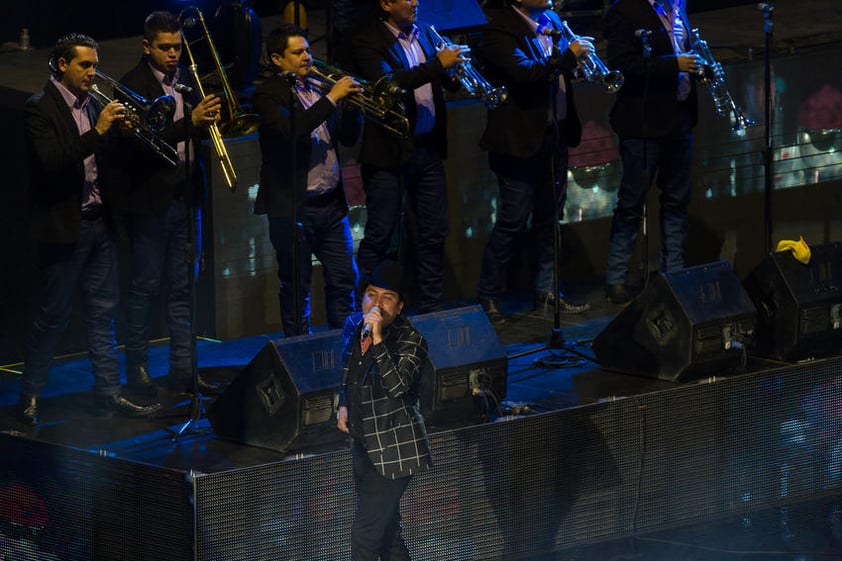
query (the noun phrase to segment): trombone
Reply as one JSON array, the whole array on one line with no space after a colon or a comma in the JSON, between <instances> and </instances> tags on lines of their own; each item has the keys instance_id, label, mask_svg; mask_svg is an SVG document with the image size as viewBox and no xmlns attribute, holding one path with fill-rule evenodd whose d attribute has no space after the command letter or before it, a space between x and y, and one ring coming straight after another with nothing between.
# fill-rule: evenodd
<instances>
[{"instance_id":1,"label":"trombone","mask_svg":"<svg viewBox=\"0 0 842 561\"><path fill-rule=\"evenodd\" d=\"M363 117L381 126L390 132L402 138L407 138L410 133L411 124L405 115L402 99L406 94L406 90L397 84L393 74L386 74L374 83L351 76L362 86L364 92L346 97L346 101L361 110ZM309 77L324 90L328 90L341 78L350 74L313 57Z\"/></svg>"},{"instance_id":2,"label":"trombone","mask_svg":"<svg viewBox=\"0 0 842 561\"><path fill-rule=\"evenodd\" d=\"M130 122L134 135L143 142L150 146L155 153L173 166L177 166L179 162L177 150L158 136L168 124L172 122L175 109L175 99L169 95L162 95L151 102L97 69L89 88L89 95L104 107L113 101L118 101L126 108L126 121Z\"/></svg>"},{"instance_id":3,"label":"trombone","mask_svg":"<svg viewBox=\"0 0 842 561\"><path fill-rule=\"evenodd\" d=\"M237 185L237 176L223 140L223 136L227 138L243 136L253 133L259 127L259 115L245 113L236 98L231 87L217 51L211 39L209 31L202 13L197 7L187 7L180 13L179 18L184 28L193 28L197 23L201 25L202 35L193 42L194 44L201 40L205 41L212 57L223 89L222 95L227 106L229 119L220 124L212 122L208 129L209 136L229 190L234 191ZM206 96L198 71L198 67L191 49L191 43L183 34L183 42L189 61L189 68L196 84L200 99Z\"/></svg>"}]
</instances>

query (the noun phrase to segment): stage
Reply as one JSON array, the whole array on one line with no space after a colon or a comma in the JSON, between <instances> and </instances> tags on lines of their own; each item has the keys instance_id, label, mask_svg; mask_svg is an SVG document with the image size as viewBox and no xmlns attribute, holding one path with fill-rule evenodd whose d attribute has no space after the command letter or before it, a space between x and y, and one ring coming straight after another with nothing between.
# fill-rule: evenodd
<instances>
[{"instance_id":1,"label":"stage","mask_svg":"<svg viewBox=\"0 0 842 561\"><path fill-rule=\"evenodd\" d=\"M511 318L488 342L488 325L476 306L458 306L443 314L467 329L466 358L474 347L503 349L507 374L505 394L491 410L468 408L473 421L445 419L441 426L429 426L436 467L414 479L403 501L405 533L414 558L427 560L608 559L736 559L750 552L775 551L773 559L834 559L842 549L842 452L842 358L832 357L793 365L751 356L731 369L683 383L601 370L590 344L619 313L615 307L600 303L583 316L561 324L563 347L546 350L554 326L552 310L534 310L525 294L506 301ZM283 452L221 439L204 414L180 437L173 436L191 416L189 398L160 391L167 408L151 420L95 417L89 409L91 378L85 359L71 356L56 362L45 397L41 426L26 430L13 419L19 377L7 371L0 381L0 448L5 459L0 487L4 499L2 542L5 552L27 550L33 559L172 560L346 560L354 501L349 449L337 431L306 447ZM223 342L198 341L200 371L207 377L228 383L243 374L249 362L268 344L282 349L285 341L271 334ZM165 372L168 349L164 341L152 349L151 366L156 378ZM314 338L335 338L331 332L319 332ZM212 397L203 402L212 411Z\"/></svg>"}]
</instances>

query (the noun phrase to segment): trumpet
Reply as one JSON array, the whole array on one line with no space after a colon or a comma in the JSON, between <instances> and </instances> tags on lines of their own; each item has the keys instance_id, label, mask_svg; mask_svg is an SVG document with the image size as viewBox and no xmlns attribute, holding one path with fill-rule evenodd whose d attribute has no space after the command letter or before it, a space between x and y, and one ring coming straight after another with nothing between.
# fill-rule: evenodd
<instances>
[{"instance_id":1,"label":"trumpet","mask_svg":"<svg viewBox=\"0 0 842 561\"><path fill-rule=\"evenodd\" d=\"M364 92L346 97L346 102L360 109L363 117L379 125L394 134L402 138L407 138L411 131L411 125L404 113L405 109L402 101L407 92L396 83L394 75L390 73L383 76L374 83L357 78L319 59L313 58L309 74L310 79L314 82L324 91L329 90L340 79L345 76L352 76L362 87Z\"/></svg>"},{"instance_id":2,"label":"trumpet","mask_svg":"<svg viewBox=\"0 0 842 561\"><path fill-rule=\"evenodd\" d=\"M152 148L155 154L174 166L178 165L179 159L176 149L164 141L158 136L168 124L172 122L175 109L175 99L169 95L162 95L151 102L107 75L96 69L89 88L89 95L103 106L114 101L119 101L126 109L126 121L130 122L135 136Z\"/></svg>"},{"instance_id":3,"label":"trumpet","mask_svg":"<svg viewBox=\"0 0 842 561\"><path fill-rule=\"evenodd\" d=\"M463 88L469 95L482 98L489 109L493 109L505 103L508 97L508 89L504 86L494 87L476 70L470 58L463 62L459 62L452 70L451 75L455 75ZM449 38L441 36L433 25L429 26L436 43L436 51L454 44ZM467 48L467 53L470 53L470 48Z\"/></svg>"},{"instance_id":4,"label":"trumpet","mask_svg":"<svg viewBox=\"0 0 842 561\"><path fill-rule=\"evenodd\" d=\"M576 74L583 80L588 82L601 84L603 91L610 94L616 93L621 88L624 83L624 76L619 70L609 70L600 58L594 53L589 53L578 57ZM563 34L566 34L568 41L573 41L579 38L569 27L565 19L562 23Z\"/></svg>"},{"instance_id":5,"label":"trumpet","mask_svg":"<svg viewBox=\"0 0 842 561\"><path fill-rule=\"evenodd\" d=\"M699 80L704 83L709 94L713 99L715 110L720 117L733 116L734 120L731 131L740 131L757 124L755 121L744 114L734 101L729 91L725 78L725 74L720 64L714 59L706 41L701 39L698 27L691 30L693 50L703 59L703 65L699 73Z\"/></svg>"},{"instance_id":6,"label":"trumpet","mask_svg":"<svg viewBox=\"0 0 842 561\"><path fill-rule=\"evenodd\" d=\"M180 13L179 18L184 28L191 28L200 23L202 32L201 36L192 42L183 37L183 42L189 61L189 68L196 84L199 95L202 99L206 95L198 72L198 68L190 46L204 40L214 61L217 75L222 85L222 96L228 110L228 119L220 124L212 122L208 129L208 133L227 185L230 191L235 191L237 184L237 176L223 140L223 136L228 138L242 136L253 133L258 128L260 119L258 115L245 113L235 97L221 62L220 57L212 41L209 31L202 13L197 7L187 7Z\"/></svg>"}]
</instances>

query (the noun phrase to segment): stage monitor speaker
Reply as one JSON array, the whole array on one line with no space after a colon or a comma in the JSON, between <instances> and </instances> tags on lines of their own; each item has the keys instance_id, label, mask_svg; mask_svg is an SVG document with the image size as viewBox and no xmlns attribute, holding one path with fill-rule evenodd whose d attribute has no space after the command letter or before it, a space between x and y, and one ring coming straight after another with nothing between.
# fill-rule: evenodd
<instances>
[{"instance_id":1,"label":"stage monitor speaker","mask_svg":"<svg viewBox=\"0 0 842 561\"><path fill-rule=\"evenodd\" d=\"M344 440L345 434L336 428L334 412L336 408L342 379L341 348L342 342L341 329L322 333L281 339L268 342L218 398L208 407L208 418L219 437L254 446L286 452Z\"/></svg>"},{"instance_id":2,"label":"stage monitor speaker","mask_svg":"<svg viewBox=\"0 0 842 561\"><path fill-rule=\"evenodd\" d=\"M678 382L688 381L707 376L721 376L733 373L745 364L747 347L751 347L756 320L755 307L728 262L722 261L669 273L655 274L644 291L619 313L593 341L592 348L602 367L608 370Z\"/></svg>"},{"instance_id":3,"label":"stage monitor speaker","mask_svg":"<svg viewBox=\"0 0 842 561\"><path fill-rule=\"evenodd\" d=\"M428 344L429 358L423 372L419 389L421 409L428 425L443 427L478 423L494 411L497 403L505 398L507 387L507 359L505 350L487 316L480 306L467 307L415 316L411 318L413 324L425 338Z\"/></svg>"},{"instance_id":4,"label":"stage monitor speaker","mask_svg":"<svg viewBox=\"0 0 842 561\"><path fill-rule=\"evenodd\" d=\"M805 265L796 260L789 251L770 253L744 281L744 286L757 308L758 316L754 350L757 355L788 361L838 354L842 348L842 246L839 241L811 247L811 261Z\"/></svg>"}]
</instances>

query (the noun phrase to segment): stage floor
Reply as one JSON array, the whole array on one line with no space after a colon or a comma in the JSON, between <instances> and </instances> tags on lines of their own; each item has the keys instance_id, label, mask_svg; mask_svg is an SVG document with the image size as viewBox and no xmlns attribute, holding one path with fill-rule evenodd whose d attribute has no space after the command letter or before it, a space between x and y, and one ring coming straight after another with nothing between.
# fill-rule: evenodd
<instances>
[{"instance_id":1,"label":"stage floor","mask_svg":"<svg viewBox=\"0 0 842 561\"><path fill-rule=\"evenodd\" d=\"M190 401L183 395L160 391L167 408L152 419L98 418L89 409L91 381L89 366L83 357L67 357L56 360L44 400L42 425L30 430L14 421L14 408L19 385L18 365L8 365L0 377L0 432L62 447L174 471L224 475L240 468L261 470L265 466L324 455L330 461L346 444L336 442L288 453L244 445L218 438L204 415L176 440L174 435L191 416ZM602 370L590 349L590 343L622 309L604 302L599 285L573 287L576 296L593 304L591 310L577 317L563 316L559 326L566 345L551 352L546 347L554 327L552 310L534 310L529 294L514 294L502 302L509 321L496 329L507 358L508 371L505 409L526 416L559 411L594 410L586 406L626 401L637 396L661 396L653 399L680 400L688 386L716 385L716 379L704 379L682 384ZM495 559L502 561L550 559L580 560L601 559L679 560L727 560L744 558L747 553L765 552L763 559L785 560L830 559L842 558L842 503L838 492L810 501L778 506L667 531L641 532L631 538L605 541L539 555L510 552ZM200 372L209 379L230 382L267 343L278 338L278 333L229 341L198 340ZM151 356L152 377L165 376L168 348L165 341L154 345ZM751 374L781 366L761 359L749 359L744 373ZM434 436L448 441L452 427L430 427ZM541 518L542 513L523 512L522 516ZM659 484L666 488L675 483L664 480ZM683 480L681 473L674 473L675 481ZM462 553L459 558L478 558ZM699 409L697 401L687 408ZM515 444L499 443L504 448Z\"/></svg>"}]
</instances>

